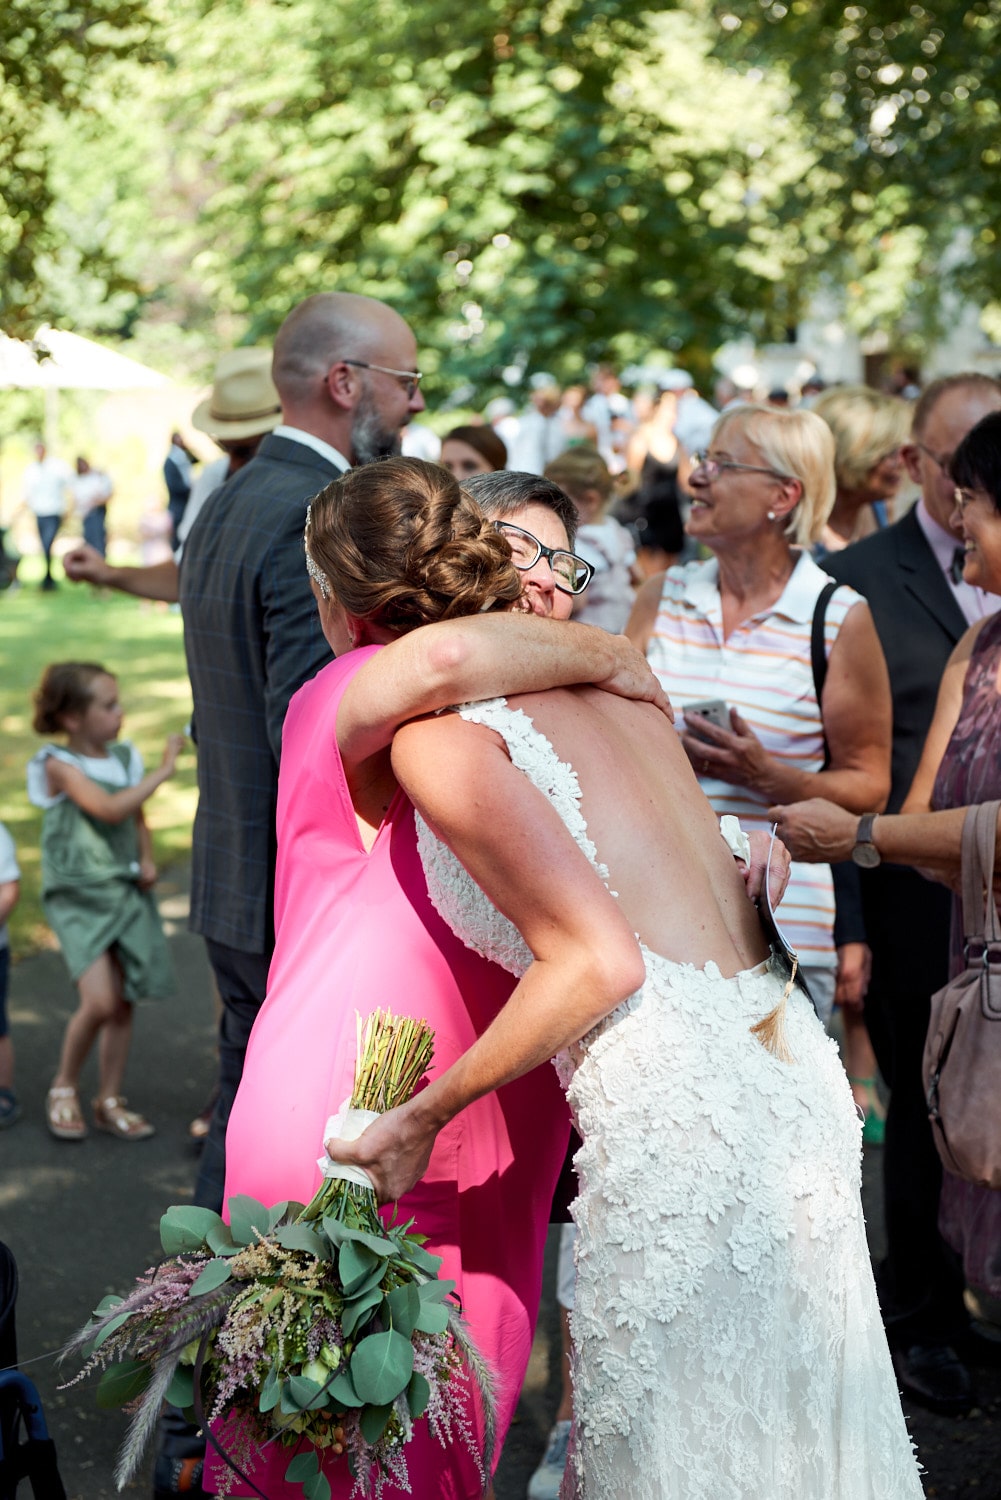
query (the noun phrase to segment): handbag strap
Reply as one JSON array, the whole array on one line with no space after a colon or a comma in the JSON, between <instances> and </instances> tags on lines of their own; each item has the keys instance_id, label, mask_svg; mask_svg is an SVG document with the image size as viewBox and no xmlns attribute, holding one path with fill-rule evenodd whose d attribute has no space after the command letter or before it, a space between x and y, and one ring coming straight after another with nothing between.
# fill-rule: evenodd
<instances>
[{"instance_id":1,"label":"handbag strap","mask_svg":"<svg viewBox=\"0 0 1001 1500\"><path fill-rule=\"evenodd\" d=\"M829 600L839 586L835 580L830 580L822 589L816 600L811 627L811 666L818 711L822 718L821 701L828 668L825 634L826 611ZM822 724L824 758L821 770L827 770L830 765L830 752L827 737Z\"/></svg>"},{"instance_id":2,"label":"handbag strap","mask_svg":"<svg viewBox=\"0 0 1001 1500\"><path fill-rule=\"evenodd\" d=\"M968 944L1001 941L1001 929L993 893L996 828L1001 799L967 808L962 837L962 891L964 940Z\"/></svg>"},{"instance_id":3,"label":"handbag strap","mask_svg":"<svg viewBox=\"0 0 1001 1500\"><path fill-rule=\"evenodd\" d=\"M997 800L981 805L978 812L978 838L980 857L980 864L984 882L983 892L984 902L984 935L987 943L1001 943L1001 923L999 919L993 889L995 862L996 832L998 813L1001 801Z\"/></svg>"}]
</instances>

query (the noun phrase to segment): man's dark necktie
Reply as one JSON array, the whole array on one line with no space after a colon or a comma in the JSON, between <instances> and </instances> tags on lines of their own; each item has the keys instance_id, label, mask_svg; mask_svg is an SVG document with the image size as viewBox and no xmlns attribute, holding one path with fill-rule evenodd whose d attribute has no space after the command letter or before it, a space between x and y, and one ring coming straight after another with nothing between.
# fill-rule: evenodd
<instances>
[{"instance_id":1,"label":"man's dark necktie","mask_svg":"<svg viewBox=\"0 0 1001 1500\"><path fill-rule=\"evenodd\" d=\"M958 546L955 550L949 570L949 574L953 582L957 584L963 581L964 565L966 553L966 549L962 546Z\"/></svg>"}]
</instances>

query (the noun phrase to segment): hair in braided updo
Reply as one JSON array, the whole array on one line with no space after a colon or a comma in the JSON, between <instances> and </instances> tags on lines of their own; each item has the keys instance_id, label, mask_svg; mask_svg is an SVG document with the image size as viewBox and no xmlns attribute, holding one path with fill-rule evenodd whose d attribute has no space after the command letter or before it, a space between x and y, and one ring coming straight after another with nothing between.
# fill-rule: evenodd
<instances>
[{"instance_id":1,"label":"hair in braided updo","mask_svg":"<svg viewBox=\"0 0 1001 1500\"><path fill-rule=\"evenodd\" d=\"M350 470L328 486L312 501L305 539L308 554L329 583L336 598L350 615L401 633L429 623L504 607L521 597L522 585L506 541L447 469L415 458L394 458Z\"/></svg>"}]
</instances>

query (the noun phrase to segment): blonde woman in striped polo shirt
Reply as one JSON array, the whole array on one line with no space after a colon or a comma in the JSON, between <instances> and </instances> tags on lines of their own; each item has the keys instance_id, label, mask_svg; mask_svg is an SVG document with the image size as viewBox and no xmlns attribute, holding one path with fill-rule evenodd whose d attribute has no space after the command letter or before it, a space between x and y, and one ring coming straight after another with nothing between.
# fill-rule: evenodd
<instances>
[{"instance_id":1,"label":"blonde woman in striped polo shirt","mask_svg":"<svg viewBox=\"0 0 1001 1500\"><path fill-rule=\"evenodd\" d=\"M808 552L820 535L834 500L834 443L827 425L809 410L785 410L750 404L728 409L716 424L706 455L697 455L688 483L693 497L687 532L713 554L710 559L675 567L648 580L638 595L626 633L644 651L677 708L704 700L721 700L728 708L729 729L689 715L681 737L703 789L718 814L735 813L747 829L769 826L768 807L820 795L858 814L883 808L890 784L891 701L886 667L868 606L852 588L841 585L827 601L824 634L827 670L819 704L811 659L811 631L818 598L829 580ZM834 900L830 867L795 863L780 914L783 927L798 953L822 1018L827 1019L834 1001L838 959L834 943Z\"/></svg>"}]
</instances>

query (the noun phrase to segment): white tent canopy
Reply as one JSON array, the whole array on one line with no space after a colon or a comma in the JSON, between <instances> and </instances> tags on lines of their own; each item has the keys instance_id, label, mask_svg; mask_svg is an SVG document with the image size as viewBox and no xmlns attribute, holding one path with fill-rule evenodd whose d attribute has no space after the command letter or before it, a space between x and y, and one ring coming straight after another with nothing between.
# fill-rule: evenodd
<instances>
[{"instance_id":1,"label":"white tent canopy","mask_svg":"<svg viewBox=\"0 0 1001 1500\"><path fill-rule=\"evenodd\" d=\"M0 333L0 388L85 389L110 391L165 387L171 384L168 378L140 363L77 334L42 326L31 342L18 341Z\"/></svg>"}]
</instances>

